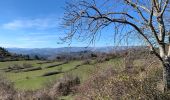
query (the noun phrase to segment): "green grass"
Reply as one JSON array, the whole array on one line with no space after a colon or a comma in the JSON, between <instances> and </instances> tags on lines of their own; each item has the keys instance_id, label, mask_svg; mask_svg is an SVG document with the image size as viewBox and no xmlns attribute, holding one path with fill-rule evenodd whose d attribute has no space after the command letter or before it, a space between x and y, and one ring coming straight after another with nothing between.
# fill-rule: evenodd
<instances>
[{"instance_id":1,"label":"green grass","mask_svg":"<svg viewBox=\"0 0 170 100\"><path fill-rule=\"evenodd\" d=\"M43 62L41 61L18 61L4 62L0 62L0 69L9 67L11 65L15 64L22 65L23 63L27 63L32 65L35 67L40 67L44 68L41 70L26 72L21 72L17 73L9 72L6 73L1 71L1 73L14 83L15 87L20 90L35 90L43 88L44 86L50 82L55 80L63 76L63 73L46 77L42 77L43 74L49 72L53 71L57 71L57 70L62 68L62 71L66 72L67 71L79 77L80 77L81 81L82 82L86 80L92 74L90 73L97 69L95 68L97 67L104 68L111 67L111 66L115 68L115 69L120 68L117 66L119 62L120 64L120 60L119 59L115 59L106 62L93 65L85 65L81 66L74 70L70 71L69 70L74 68L77 65L82 63L82 61L72 61L67 64L64 64L60 66L58 66L51 68L45 68L46 66L53 65L61 63L62 62L56 62L41 64L36 64L39 62ZM115 64L116 66L114 66Z\"/></svg>"},{"instance_id":2,"label":"green grass","mask_svg":"<svg viewBox=\"0 0 170 100\"><path fill-rule=\"evenodd\" d=\"M80 61L74 61L70 62L70 63L55 67L51 68L49 68L45 69L45 65L46 66L57 64L62 62L56 62L45 64L41 65L43 64L37 64L38 62L42 62L40 61L13 61L11 62L0 62L0 68L6 68L10 66L11 65L15 64L22 65L24 63L28 63L34 65L36 67L40 67L40 66L44 69L42 70L26 72L12 73L14 72L1 72L1 73L14 83L16 88L18 89L27 90L34 90L42 88L42 87L50 81L55 80L60 77L62 76L62 74L50 76L48 77L42 77L43 74L48 72L55 71L56 71L60 68L58 67L62 67L62 71L66 71L71 69L75 67L76 65L80 63Z\"/></svg>"}]
</instances>

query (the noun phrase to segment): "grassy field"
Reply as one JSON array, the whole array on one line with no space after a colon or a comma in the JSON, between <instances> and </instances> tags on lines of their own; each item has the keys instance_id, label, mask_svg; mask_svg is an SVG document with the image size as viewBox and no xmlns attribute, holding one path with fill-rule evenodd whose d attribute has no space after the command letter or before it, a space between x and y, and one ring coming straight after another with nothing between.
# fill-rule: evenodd
<instances>
[{"instance_id":1,"label":"grassy field","mask_svg":"<svg viewBox=\"0 0 170 100\"><path fill-rule=\"evenodd\" d=\"M40 98L46 96L52 98L56 98L60 100L76 100L74 99L83 100L81 97L89 96L93 98L98 100L110 100L110 98L115 98L111 96L117 96L117 92L121 92L119 93L123 96L118 96L123 99L128 93L127 98L129 97L129 93L133 97L137 98L142 95L146 96L146 98L154 97L158 95L162 98L166 94L162 94L163 89L162 78L162 70L159 62L153 63L151 66L150 60L142 59L136 59L132 62L130 62L130 65L126 65L125 59L119 58L113 58L115 59L105 60L101 61L96 59L92 60L77 60L66 62L52 61L54 62L44 61L20 61L0 62L0 75L6 76L6 78L14 83L14 89L12 85L11 85L14 92L17 90L16 94L13 96L21 95L25 98L25 97L29 98L35 98L33 97ZM42 69L32 71L24 72L27 68L35 69L40 67ZM50 72L60 72L54 75L46 76L43 76ZM22 66L31 65L31 67L24 67ZM14 66L15 64L20 65L19 67ZM9 81L4 81L6 85ZM168 93L165 97L169 97ZM10 68L13 71L9 71ZM114 92L108 92L112 90ZM69 94L63 94L67 92ZM23 96L24 93L27 96ZM159 100L165 100L164 98ZM131 64L133 65L131 69ZM119 91L120 88L122 92ZM126 100L131 100L130 98ZM74 76L80 77L78 78ZM109 96L106 98L105 96ZM149 69L148 67L149 64ZM126 94L121 94L124 93Z\"/></svg>"},{"instance_id":2,"label":"grassy field","mask_svg":"<svg viewBox=\"0 0 170 100\"><path fill-rule=\"evenodd\" d=\"M26 72L20 72L16 73L12 72L3 72L5 71L1 70L2 75L6 76L10 81L14 82L15 87L20 90L35 90L43 88L46 84L55 80L56 80L62 76L63 76L64 73L59 74L50 76L42 77L43 74L49 72L60 70L62 69L63 72L65 72L73 74L79 77L80 77L81 81L82 82L87 79L90 75L90 73L94 71L96 67L104 68L109 67L114 67L115 69L119 66L118 64L120 63L118 59L113 59L109 61L107 61L103 63L94 64L82 65L76 69L72 70L76 65L79 65L83 62L81 61L70 61L69 63L54 67L50 68L45 68L48 66L58 64L63 62L54 62L42 63L42 64L40 63L44 61L16 61L4 62L0 62L0 69L7 68L11 65L17 64L20 65L26 64L30 64L35 67L40 67L43 69L41 70Z\"/></svg>"}]
</instances>

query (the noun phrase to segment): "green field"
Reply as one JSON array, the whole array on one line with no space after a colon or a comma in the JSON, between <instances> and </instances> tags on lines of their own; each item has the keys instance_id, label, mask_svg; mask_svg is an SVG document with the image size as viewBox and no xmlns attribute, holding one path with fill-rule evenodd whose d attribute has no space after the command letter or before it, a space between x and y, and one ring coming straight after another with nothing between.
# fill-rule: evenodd
<instances>
[{"instance_id":1,"label":"green field","mask_svg":"<svg viewBox=\"0 0 170 100\"><path fill-rule=\"evenodd\" d=\"M55 80L56 80L64 75L64 73L54 75L43 77L41 76L45 73L59 70L63 69L61 70L66 73L70 73L79 77L80 77L81 82L82 82L87 79L90 75L96 68L97 67L103 68L110 67L118 68L120 61L116 59L112 59L109 61L107 61L103 63L93 64L82 65L76 69L73 68L77 65L79 65L83 62L81 61L71 61L66 64L65 64L51 68L46 68L47 66L61 63L63 62L56 62L58 61L48 63L38 64L41 62L46 62L44 61L16 61L4 62L0 62L0 69L7 68L10 66L15 64L22 65L25 63L28 64L30 64L35 67L40 67L43 69L41 70L25 72L17 72L19 73L11 72L5 72L2 70L0 70L1 73L8 79L14 83L15 88L19 89L20 90L35 90L43 88L46 84ZM72 70L73 69L75 70Z\"/></svg>"}]
</instances>

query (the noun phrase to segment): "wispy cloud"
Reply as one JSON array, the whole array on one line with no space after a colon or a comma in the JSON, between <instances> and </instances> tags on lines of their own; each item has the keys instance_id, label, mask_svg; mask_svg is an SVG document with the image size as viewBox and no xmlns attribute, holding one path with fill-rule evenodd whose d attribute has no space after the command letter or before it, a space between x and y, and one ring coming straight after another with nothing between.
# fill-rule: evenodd
<instances>
[{"instance_id":1,"label":"wispy cloud","mask_svg":"<svg viewBox=\"0 0 170 100\"><path fill-rule=\"evenodd\" d=\"M59 39L60 35L59 35L56 33L27 33L27 35L22 35L22 36L18 38L18 40L23 41L35 41L33 40L38 41L36 40L41 41L49 41L50 39L50 41L54 40Z\"/></svg>"},{"instance_id":2,"label":"wispy cloud","mask_svg":"<svg viewBox=\"0 0 170 100\"><path fill-rule=\"evenodd\" d=\"M8 48L19 47L19 45L17 45L9 43L0 43L0 46L3 47Z\"/></svg>"},{"instance_id":3,"label":"wispy cloud","mask_svg":"<svg viewBox=\"0 0 170 100\"><path fill-rule=\"evenodd\" d=\"M6 23L5 23L1 26L6 29L14 30L25 29L31 29L44 30L57 27L57 18L38 18L34 19L20 20L14 20L10 22Z\"/></svg>"},{"instance_id":4,"label":"wispy cloud","mask_svg":"<svg viewBox=\"0 0 170 100\"><path fill-rule=\"evenodd\" d=\"M7 48L41 48L42 44L46 43L42 41L33 41L30 43L27 42L18 44L13 43L15 44L9 43L0 43L0 46ZM33 43L33 44L32 45L32 43Z\"/></svg>"}]
</instances>

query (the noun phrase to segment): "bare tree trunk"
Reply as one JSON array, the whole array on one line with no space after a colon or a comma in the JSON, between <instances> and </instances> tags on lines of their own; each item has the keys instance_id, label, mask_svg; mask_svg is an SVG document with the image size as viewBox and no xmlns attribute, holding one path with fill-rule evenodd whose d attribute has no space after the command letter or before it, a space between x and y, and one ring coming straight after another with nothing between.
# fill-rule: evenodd
<instances>
[{"instance_id":1,"label":"bare tree trunk","mask_svg":"<svg viewBox=\"0 0 170 100\"><path fill-rule=\"evenodd\" d=\"M170 52L170 46L168 49L167 56L165 50L165 45L160 45L159 49L160 51L160 55L162 59L163 71L163 78L164 88L164 92L168 91L169 89L170 91L170 54L169 56Z\"/></svg>"},{"instance_id":2,"label":"bare tree trunk","mask_svg":"<svg viewBox=\"0 0 170 100\"><path fill-rule=\"evenodd\" d=\"M164 56L162 64L163 64L163 77L164 87L164 91L170 90L170 45L168 45L168 49L167 56ZM161 51L161 50L160 49L160 51ZM163 57L163 56L162 55L162 57Z\"/></svg>"},{"instance_id":3,"label":"bare tree trunk","mask_svg":"<svg viewBox=\"0 0 170 100\"><path fill-rule=\"evenodd\" d=\"M163 77L164 87L164 91L170 90L170 57L166 58L165 57L165 62L163 64Z\"/></svg>"}]
</instances>

